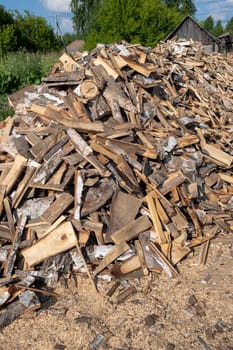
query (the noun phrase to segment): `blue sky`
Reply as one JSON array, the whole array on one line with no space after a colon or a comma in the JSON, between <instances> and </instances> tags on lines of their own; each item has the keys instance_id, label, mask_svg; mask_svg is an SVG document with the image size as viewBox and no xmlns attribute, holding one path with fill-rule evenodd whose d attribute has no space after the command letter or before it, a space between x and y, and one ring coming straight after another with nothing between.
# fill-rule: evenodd
<instances>
[{"instance_id":1,"label":"blue sky","mask_svg":"<svg viewBox=\"0 0 233 350\"><path fill-rule=\"evenodd\" d=\"M3 5L6 9L13 10L18 9L21 13L26 9L35 15L45 17L49 23L54 26L55 20L55 15L57 15L58 20L63 33L68 32L72 32L72 28L71 15L69 8L70 0L0 0L0 4ZM210 14L215 21L221 20L224 26L233 15L233 0L193 0L194 3L197 9L195 15L198 20L202 20L206 19Z\"/></svg>"},{"instance_id":2,"label":"blue sky","mask_svg":"<svg viewBox=\"0 0 233 350\"><path fill-rule=\"evenodd\" d=\"M0 5L2 5L8 10L14 10L16 9L23 13L24 9L35 15L45 17L48 22L55 28L55 15L57 15L58 21L63 33L69 32L73 31L71 19L72 15L69 8L70 0L0 0Z\"/></svg>"}]
</instances>

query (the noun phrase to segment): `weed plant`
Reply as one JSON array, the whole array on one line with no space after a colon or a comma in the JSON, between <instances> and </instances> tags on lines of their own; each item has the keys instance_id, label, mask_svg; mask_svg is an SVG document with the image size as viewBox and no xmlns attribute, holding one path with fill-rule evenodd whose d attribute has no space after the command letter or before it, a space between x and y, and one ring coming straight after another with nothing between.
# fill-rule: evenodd
<instances>
[{"instance_id":1,"label":"weed plant","mask_svg":"<svg viewBox=\"0 0 233 350\"><path fill-rule=\"evenodd\" d=\"M7 99L6 94L9 94L31 84L40 84L42 78L46 76L53 65L57 61L58 57L58 53L54 52L49 54L33 53L29 53L24 51L20 51L15 53L10 53L3 57L0 61L0 118L1 120L8 116L9 114L12 115L12 111L7 103Z\"/></svg>"}]
</instances>

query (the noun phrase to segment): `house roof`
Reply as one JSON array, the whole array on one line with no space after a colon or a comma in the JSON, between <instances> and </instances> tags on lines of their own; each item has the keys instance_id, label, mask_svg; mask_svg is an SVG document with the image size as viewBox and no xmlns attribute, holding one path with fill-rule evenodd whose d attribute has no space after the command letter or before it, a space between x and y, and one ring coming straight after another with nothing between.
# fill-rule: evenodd
<instances>
[{"instance_id":1,"label":"house roof","mask_svg":"<svg viewBox=\"0 0 233 350\"><path fill-rule=\"evenodd\" d=\"M192 17L188 15L177 25L173 31L168 34L164 40L165 41L169 40L170 39L175 36L175 34L178 30L183 24L185 21L189 20L193 22L197 27L207 35L214 41L218 44L220 43L220 40L216 37L207 31L198 24Z\"/></svg>"}]
</instances>

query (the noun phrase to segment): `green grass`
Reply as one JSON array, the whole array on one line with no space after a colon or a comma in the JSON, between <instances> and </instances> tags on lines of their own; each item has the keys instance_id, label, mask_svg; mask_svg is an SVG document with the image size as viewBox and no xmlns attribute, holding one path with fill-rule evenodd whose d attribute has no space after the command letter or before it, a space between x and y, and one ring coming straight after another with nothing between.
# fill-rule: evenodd
<instances>
[{"instance_id":1,"label":"green grass","mask_svg":"<svg viewBox=\"0 0 233 350\"><path fill-rule=\"evenodd\" d=\"M0 94L0 120L4 120L5 119L9 116L13 116L14 114L14 109L10 107L8 103L7 94Z\"/></svg>"},{"instance_id":2,"label":"green grass","mask_svg":"<svg viewBox=\"0 0 233 350\"><path fill-rule=\"evenodd\" d=\"M0 60L0 120L4 119L8 116L13 114L13 109L8 106L7 99L7 94L10 94L28 85L33 84L40 84L42 78L48 75L48 73L53 65L58 60L59 54L55 52L49 54L33 53L29 53L24 51L20 51L15 53L10 53Z\"/></svg>"}]
</instances>

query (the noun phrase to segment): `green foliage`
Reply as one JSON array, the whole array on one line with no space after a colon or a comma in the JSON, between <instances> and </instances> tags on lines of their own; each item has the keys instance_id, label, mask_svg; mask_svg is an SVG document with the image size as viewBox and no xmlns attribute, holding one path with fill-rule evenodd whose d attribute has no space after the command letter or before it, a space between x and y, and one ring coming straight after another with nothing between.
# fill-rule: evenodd
<instances>
[{"instance_id":1,"label":"green foliage","mask_svg":"<svg viewBox=\"0 0 233 350\"><path fill-rule=\"evenodd\" d=\"M41 82L41 78L47 75L52 66L57 60L56 54L44 55L37 53L29 53L23 51L15 53L12 53L5 56L0 64L0 94L13 92L27 85L32 84L38 84Z\"/></svg>"},{"instance_id":2,"label":"green foliage","mask_svg":"<svg viewBox=\"0 0 233 350\"><path fill-rule=\"evenodd\" d=\"M216 25L214 22L214 18L213 20L212 16L208 16L204 21L199 24L207 31L212 34L216 36L216 37L224 33L225 30L223 26L221 21L220 20L216 22Z\"/></svg>"},{"instance_id":3,"label":"green foliage","mask_svg":"<svg viewBox=\"0 0 233 350\"><path fill-rule=\"evenodd\" d=\"M65 33L63 36L63 38L65 45L67 45L76 40L80 38L76 35L78 34Z\"/></svg>"},{"instance_id":4,"label":"green foliage","mask_svg":"<svg viewBox=\"0 0 233 350\"><path fill-rule=\"evenodd\" d=\"M30 51L41 51L45 52L54 49L58 49L59 45L58 41L55 35L51 26L47 24L46 20L42 17L33 15L28 11L24 11L23 15L16 11L15 14L14 22L18 38L18 48L24 48Z\"/></svg>"},{"instance_id":5,"label":"green foliage","mask_svg":"<svg viewBox=\"0 0 233 350\"><path fill-rule=\"evenodd\" d=\"M14 22L13 14L8 11L3 7L5 6L0 5L0 27L4 25L13 24Z\"/></svg>"},{"instance_id":6,"label":"green foliage","mask_svg":"<svg viewBox=\"0 0 233 350\"><path fill-rule=\"evenodd\" d=\"M96 16L96 27L92 29L86 39L86 47L89 49L93 48L97 42L108 43L123 40L132 43L140 43L146 46L154 46L170 32L181 19L181 14L173 9L168 9L162 1L158 0L121 0L117 1L113 0L105 0L102 3Z\"/></svg>"},{"instance_id":7,"label":"green foliage","mask_svg":"<svg viewBox=\"0 0 233 350\"><path fill-rule=\"evenodd\" d=\"M5 24L1 26L0 27L0 57L3 57L7 52L12 51L16 46L16 40L14 26L11 24Z\"/></svg>"},{"instance_id":8,"label":"green foliage","mask_svg":"<svg viewBox=\"0 0 233 350\"><path fill-rule=\"evenodd\" d=\"M7 96L6 94L0 94L0 120L3 120L9 116L13 116L14 114L14 109L9 106Z\"/></svg>"},{"instance_id":9,"label":"green foliage","mask_svg":"<svg viewBox=\"0 0 233 350\"><path fill-rule=\"evenodd\" d=\"M231 17L231 18L227 23L225 29L225 31L231 33L229 34L233 34L233 17Z\"/></svg>"},{"instance_id":10,"label":"green foliage","mask_svg":"<svg viewBox=\"0 0 233 350\"><path fill-rule=\"evenodd\" d=\"M43 17L37 16L32 15L29 11L24 11L23 15L17 11L13 12L9 12L0 4L0 54L3 55L12 50L24 49L35 52L37 51L46 52L53 50L57 50L61 48L61 44L54 33L52 28Z\"/></svg>"},{"instance_id":11,"label":"green foliage","mask_svg":"<svg viewBox=\"0 0 233 350\"><path fill-rule=\"evenodd\" d=\"M212 17L213 16L208 16L201 24L203 28L207 31L211 33L213 31L214 27L214 21Z\"/></svg>"},{"instance_id":12,"label":"green foliage","mask_svg":"<svg viewBox=\"0 0 233 350\"><path fill-rule=\"evenodd\" d=\"M164 0L163 2L165 3L168 8L174 9L179 12L186 16L187 15L194 15L196 11L196 9L195 5L192 0Z\"/></svg>"},{"instance_id":13,"label":"green foliage","mask_svg":"<svg viewBox=\"0 0 233 350\"><path fill-rule=\"evenodd\" d=\"M218 21L217 22L212 32L212 34L216 36L216 37L219 36L224 33L224 29L220 20Z\"/></svg>"},{"instance_id":14,"label":"green foliage","mask_svg":"<svg viewBox=\"0 0 233 350\"><path fill-rule=\"evenodd\" d=\"M95 29L97 24L96 21L98 10L101 5L104 1L100 0L71 0L71 10L74 15L73 17L73 21L74 27L79 37L83 38L91 31L92 31L94 27Z\"/></svg>"}]
</instances>

